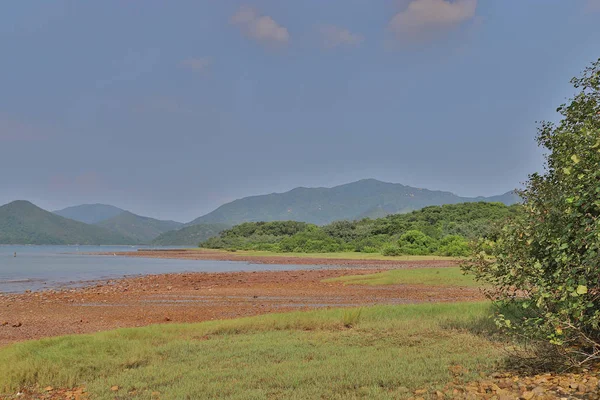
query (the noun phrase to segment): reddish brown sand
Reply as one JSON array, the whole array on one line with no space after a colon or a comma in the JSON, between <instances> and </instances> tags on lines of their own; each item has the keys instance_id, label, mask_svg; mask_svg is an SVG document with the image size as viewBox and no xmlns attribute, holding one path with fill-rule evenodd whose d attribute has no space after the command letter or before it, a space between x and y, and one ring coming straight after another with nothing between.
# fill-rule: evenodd
<instances>
[{"instance_id":1,"label":"reddish brown sand","mask_svg":"<svg viewBox=\"0 0 600 400\"><path fill-rule=\"evenodd\" d=\"M190 273L154 275L103 282L90 287L75 289L6 295L0 295L0 346L19 341L67 334L95 332L122 327L132 327L161 323L184 322L196 322L217 319L227 319L268 313L331 307L345 307L366 305L481 300L482 296L476 288L410 286L406 285L374 286L344 285L340 283L323 283L324 279L345 275L373 273L391 268L404 268L452 265L448 262L424 262L397 262L388 265L370 266L368 262L362 262L363 267L310 270L226 273ZM344 260L352 264L356 260Z\"/></svg>"}]
</instances>

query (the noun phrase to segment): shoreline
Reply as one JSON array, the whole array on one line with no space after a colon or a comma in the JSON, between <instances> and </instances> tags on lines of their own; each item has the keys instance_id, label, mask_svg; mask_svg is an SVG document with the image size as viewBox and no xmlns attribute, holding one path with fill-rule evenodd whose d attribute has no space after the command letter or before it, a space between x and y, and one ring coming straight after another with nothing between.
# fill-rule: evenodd
<instances>
[{"instance_id":1,"label":"shoreline","mask_svg":"<svg viewBox=\"0 0 600 400\"><path fill-rule=\"evenodd\" d=\"M361 258L338 257L336 253L332 253L332 258L322 254L285 255L280 253L269 254L265 251L258 255L251 252L240 251L232 252L220 250L204 249L169 249L141 250L130 252L104 252L86 253L90 255L112 256L146 258L191 260L234 261L245 262L255 264L302 265L327 266L382 268L417 268L458 266L461 260L455 258L431 257L375 257L367 255Z\"/></svg>"}]
</instances>

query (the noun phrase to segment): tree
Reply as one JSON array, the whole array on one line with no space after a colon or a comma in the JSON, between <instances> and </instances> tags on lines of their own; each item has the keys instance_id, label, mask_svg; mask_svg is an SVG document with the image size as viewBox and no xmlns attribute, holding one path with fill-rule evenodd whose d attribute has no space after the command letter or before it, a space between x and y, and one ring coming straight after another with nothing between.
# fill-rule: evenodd
<instances>
[{"instance_id":1,"label":"tree","mask_svg":"<svg viewBox=\"0 0 600 400\"><path fill-rule=\"evenodd\" d=\"M547 150L545 173L532 174L520 194L524 201L524 213L504 226L494 245L485 251L483 246L479 247L466 269L475 273L478 278L493 284L494 289L487 294L504 305L515 305L523 309L523 315L516 319L499 314L498 323L533 340L550 345L571 361L579 365L600 358L600 108L600 58L583 72L581 77L571 79L577 93L573 99L557 108L562 118L557 124L542 122L537 137L538 144Z\"/></svg>"}]
</instances>

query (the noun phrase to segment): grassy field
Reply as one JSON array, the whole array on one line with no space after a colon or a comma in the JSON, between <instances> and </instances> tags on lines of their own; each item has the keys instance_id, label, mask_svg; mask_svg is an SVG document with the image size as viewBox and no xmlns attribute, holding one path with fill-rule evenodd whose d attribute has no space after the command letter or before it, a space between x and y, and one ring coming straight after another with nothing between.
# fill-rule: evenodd
<instances>
[{"instance_id":1,"label":"grassy field","mask_svg":"<svg viewBox=\"0 0 600 400\"><path fill-rule=\"evenodd\" d=\"M325 282L342 282L345 284L370 285L389 285L398 284L417 285L475 287L479 285L472 276L464 275L459 267L447 267L443 268L432 268L391 270L373 274L365 275L356 275L344 276L325 280Z\"/></svg>"},{"instance_id":2,"label":"grassy field","mask_svg":"<svg viewBox=\"0 0 600 400\"><path fill-rule=\"evenodd\" d=\"M94 399L133 398L189 399L204 398L252 399L301 399L316 398L339 399L393 399L410 397L415 389L441 390L453 377L450 368L460 366L469 371L460 377L465 380L475 379L480 372L490 372L502 356L499 345L480 333L489 327L490 304L486 303L453 303L371 307L360 309L336 309L268 315L243 319L183 325L162 325L25 342L0 349L0 393L15 393L19 388L33 386L73 387L84 385ZM110 391L117 384L118 391Z\"/></svg>"},{"instance_id":3,"label":"grassy field","mask_svg":"<svg viewBox=\"0 0 600 400\"><path fill-rule=\"evenodd\" d=\"M410 255L396 256L384 256L378 253L344 252L320 253L304 253L282 252L256 251L252 251L238 250L234 252L230 252L225 250L205 249L192 248L187 250L203 252L209 251L213 253L217 251L241 256L274 257L288 257L311 258L341 259L362 260L398 260L402 261L453 260L460 261L461 258L430 255L426 256L414 256Z\"/></svg>"}]
</instances>

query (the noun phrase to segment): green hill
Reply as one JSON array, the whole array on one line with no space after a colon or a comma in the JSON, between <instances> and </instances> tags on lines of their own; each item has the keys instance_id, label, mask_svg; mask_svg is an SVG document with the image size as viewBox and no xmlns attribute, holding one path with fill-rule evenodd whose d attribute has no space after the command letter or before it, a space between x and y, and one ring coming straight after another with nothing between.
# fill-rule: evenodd
<instances>
[{"instance_id":1,"label":"green hill","mask_svg":"<svg viewBox=\"0 0 600 400\"><path fill-rule=\"evenodd\" d=\"M187 225L206 223L222 223L233 225L246 222L295 220L321 225L340 220L354 220L366 217L375 218L391 214L411 212L427 206L485 201L501 201L508 205L518 202L518 197L512 192L490 198L481 197L473 198L461 197L449 192L426 190L403 185L383 182L372 179L367 179L331 188L297 188L285 193L277 193L243 198L224 205L214 211L191 222Z\"/></svg>"},{"instance_id":2,"label":"green hill","mask_svg":"<svg viewBox=\"0 0 600 400\"><path fill-rule=\"evenodd\" d=\"M152 245L163 246L198 246L199 243L203 242L212 237L218 236L218 234L229 227L227 224L200 224L182 228L182 229L170 231L162 234L151 242Z\"/></svg>"},{"instance_id":3,"label":"green hill","mask_svg":"<svg viewBox=\"0 0 600 400\"><path fill-rule=\"evenodd\" d=\"M322 226L296 221L248 222L235 226L220 233L218 237L211 238L200 244L201 247L220 249L259 250L281 252L295 252L318 253L350 251L354 252L379 253L386 255L434 255L461 256L469 253L468 241L480 238L492 239L503 221L520 214L522 206L518 205L507 206L501 203L472 202L466 203L427 207L410 213L389 215L383 218L348 221L338 221Z\"/></svg>"},{"instance_id":4,"label":"green hill","mask_svg":"<svg viewBox=\"0 0 600 400\"><path fill-rule=\"evenodd\" d=\"M173 221L165 221L137 215L127 211L124 211L116 216L106 220L96 223L96 225L131 239L137 244L147 244L163 233L180 228L184 224Z\"/></svg>"},{"instance_id":5,"label":"green hill","mask_svg":"<svg viewBox=\"0 0 600 400\"><path fill-rule=\"evenodd\" d=\"M63 217L89 224L94 224L117 216L125 211L124 210L114 206L102 204L85 204L66 208L61 210L54 211L54 213Z\"/></svg>"},{"instance_id":6,"label":"green hill","mask_svg":"<svg viewBox=\"0 0 600 400\"><path fill-rule=\"evenodd\" d=\"M124 236L101 227L87 224L77 221L65 218L42 209L27 201L19 200L0 207L0 244L49 244L58 245L75 244L86 245L109 244L117 245L130 244L136 244L133 240Z\"/></svg>"}]
</instances>

